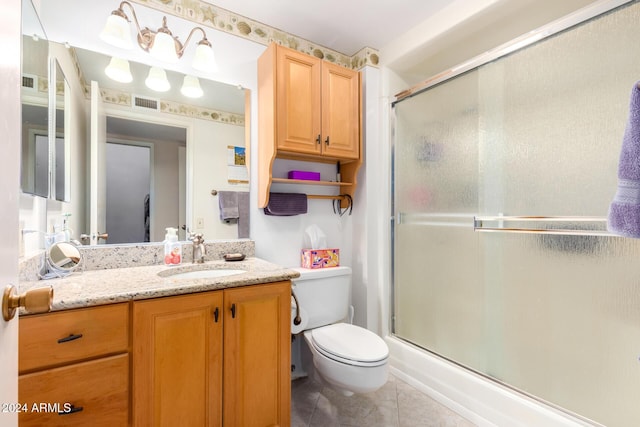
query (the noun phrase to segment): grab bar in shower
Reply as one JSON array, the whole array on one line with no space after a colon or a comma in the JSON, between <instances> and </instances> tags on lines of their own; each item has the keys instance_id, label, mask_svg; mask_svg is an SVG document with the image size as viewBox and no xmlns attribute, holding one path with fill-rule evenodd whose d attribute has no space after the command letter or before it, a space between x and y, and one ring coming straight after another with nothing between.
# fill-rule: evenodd
<instances>
[{"instance_id":1,"label":"grab bar in shower","mask_svg":"<svg viewBox=\"0 0 640 427\"><path fill-rule=\"evenodd\" d=\"M545 234L585 236L616 236L606 230L606 218L602 217L588 216L499 216L474 216L473 223L474 231L485 232L513 232L522 233ZM524 226L520 227L516 226L510 227L505 225L506 222L530 223L543 223L547 224L552 223L591 223L593 227L577 228L555 228L551 227L541 228L528 227Z\"/></svg>"}]
</instances>

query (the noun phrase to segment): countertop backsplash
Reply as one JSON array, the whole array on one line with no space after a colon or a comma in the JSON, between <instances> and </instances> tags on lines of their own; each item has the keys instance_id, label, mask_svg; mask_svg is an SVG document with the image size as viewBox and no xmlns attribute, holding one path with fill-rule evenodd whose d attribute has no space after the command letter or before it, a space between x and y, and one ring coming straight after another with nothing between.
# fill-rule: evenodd
<instances>
[{"instance_id":1,"label":"countertop backsplash","mask_svg":"<svg viewBox=\"0 0 640 427\"><path fill-rule=\"evenodd\" d=\"M113 245L78 246L83 257L79 269L83 271L149 266L162 264L164 257L164 246L162 242L150 243ZM221 260L226 253L241 253L249 257L255 256L255 241L247 239L240 240L219 240L205 242L206 252L204 261ZM20 260L19 269L19 281L37 281L44 264L44 250L30 257L26 257ZM182 264L192 264L192 244L184 241L182 245L183 260Z\"/></svg>"}]
</instances>

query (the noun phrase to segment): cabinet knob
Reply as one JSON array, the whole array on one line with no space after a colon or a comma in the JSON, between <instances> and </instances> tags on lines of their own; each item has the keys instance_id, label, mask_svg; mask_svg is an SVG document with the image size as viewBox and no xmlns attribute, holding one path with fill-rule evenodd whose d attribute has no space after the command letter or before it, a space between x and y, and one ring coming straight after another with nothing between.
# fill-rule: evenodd
<instances>
[{"instance_id":1,"label":"cabinet knob","mask_svg":"<svg viewBox=\"0 0 640 427\"><path fill-rule=\"evenodd\" d=\"M234 302L231 306L230 311L231 309L232 318L235 318L236 316L236 306Z\"/></svg>"},{"instance_id":2,"label":"cabinet knob","mask_svg":"<svg viewBox=\"0 0 640 427\"><path fill-rule=\"evenodd\" d=\"M321 144L321 136L319 133L316 139L316 143L318 144Z\"/></svg>"},{"instance_id":3,"label":"cabinet knob","mask_svg":"<svg viewBox=\"0 0 640 427\"><path fill-rule=\"evenodd\" d=\"M329 136L327 136L325 142L326 145L328 146L330 142Z\"/></svg>"},{"instance_id":4,"label":"cabinet knob","mask_svg":"<svg viewBox=\"0 0 640 427\"><path fill-rule=\"evenodd\" d=\"M21 295L16 295L16 288L12 285L8 285L4 291L2 302L2 313L5 321L10 321L15 315L17 308L24 307L29 313L42 313L50 311L53 298L53 289L51 286L38 288L30 290Z\"/></svg>"}]
</instances>

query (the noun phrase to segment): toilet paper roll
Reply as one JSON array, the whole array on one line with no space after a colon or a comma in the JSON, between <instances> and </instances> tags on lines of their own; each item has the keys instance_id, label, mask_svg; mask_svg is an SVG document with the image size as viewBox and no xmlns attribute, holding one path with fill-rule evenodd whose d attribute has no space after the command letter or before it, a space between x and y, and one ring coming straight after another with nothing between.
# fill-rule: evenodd
<instances>
[{"instance_id":1,"label":"toilet paper roll","mask_svg":"<svg viewBox=\"0 0 640 427\"><path fill-rule=\"evenodd\" d=\"M296 334L301 332L305 330L308 322L308 316L305 310L301 307L299 314L302 320L299 325L294 325L294 320L296 316L296 305L292 298L291 305L291 333Z\"/></svg>"}]
</instances>

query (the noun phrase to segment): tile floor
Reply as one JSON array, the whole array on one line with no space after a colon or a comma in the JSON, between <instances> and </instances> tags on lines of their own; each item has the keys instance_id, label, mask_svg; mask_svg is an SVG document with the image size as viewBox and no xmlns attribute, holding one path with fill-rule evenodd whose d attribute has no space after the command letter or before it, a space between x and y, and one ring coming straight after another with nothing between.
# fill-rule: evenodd
<instances>
[{"instance_id":1,"label":"tile floor","mask_svg":"<svg viewBox=\"0 0 640 427\"><path fill-rule=\"evenodd\" d=\"M411 427L422 426L455 427L471 427L475 425L391 374L389 380L381 389L375 392L347 397L308 378L295 379L292 383L292 406L291 427L352 427Z\"/></svg>"}]
</instances>

